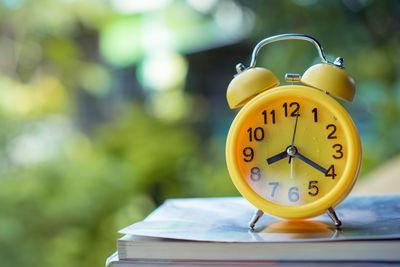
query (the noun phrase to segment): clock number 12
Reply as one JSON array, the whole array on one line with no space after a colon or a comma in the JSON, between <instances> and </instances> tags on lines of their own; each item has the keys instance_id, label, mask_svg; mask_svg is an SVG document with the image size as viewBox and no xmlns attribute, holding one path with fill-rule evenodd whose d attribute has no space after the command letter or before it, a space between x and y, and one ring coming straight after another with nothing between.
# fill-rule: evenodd
<instances>
[{"instance_id":1,"label":"clock number 12","mask_svg":"<svg viewBox=\"0 0 400 267\"><path fill-rule=\"evenodd\" d=\"M290 116L293 117L301 116L300 115L299 111L300 107L299 103L295 102L293 102L289 104L289 108L290 107L296 106L295 107L295 109L291 112ZM284 114L286 118L288 115L288 104L286 103L285 102L282 106L284 107Z\"/></svg>"}]
</instances>

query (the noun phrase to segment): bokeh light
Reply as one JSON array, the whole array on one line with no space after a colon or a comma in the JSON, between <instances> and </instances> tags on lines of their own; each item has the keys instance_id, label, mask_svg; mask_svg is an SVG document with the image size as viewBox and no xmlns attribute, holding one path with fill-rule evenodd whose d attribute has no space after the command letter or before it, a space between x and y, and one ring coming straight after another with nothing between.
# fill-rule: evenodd
<instances>
[{"instance_id":1,"label":"bokeh light","mask_svg":"<svg viewBox=\"0 0 400 267\"><path fill-rule=\"evenodd\" d=\"M256 43L266 37L277 34L295 32L311 35L320 41L330 62L339 56L344 57L346 69L356 81L357 91L354 104L343 103L358 127L363 145L363 166L361 178L400 153L400 2L393 0L384 1L364 0L321 1L309 0L269 1L215 0L59 0L0 0L0 152L0 261L2 266L101 266L114 251L119 229L144 217L167 198L238 195L227 173L224 155L226 134L236 113L226 104L226 88L235 73L235 65L239 62L249 65L251 52ZM257 65L271 69L282 82L286 72L303 73L310 65L320 62L313 45L296 42L273 43L259 54Z\"/></svg>"}]
</instances>

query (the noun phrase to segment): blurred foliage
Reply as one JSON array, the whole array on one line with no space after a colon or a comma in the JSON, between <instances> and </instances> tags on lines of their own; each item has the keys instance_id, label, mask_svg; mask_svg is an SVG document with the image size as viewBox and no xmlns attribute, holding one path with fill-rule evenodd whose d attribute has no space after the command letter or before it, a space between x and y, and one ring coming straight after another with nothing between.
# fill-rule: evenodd
<instances>
[{"instance_id":1,"label":"blurred foliage","mask_svg":"<svg viewBox=\"0 0 400 267\"><path fill-rule=\"evenodd\" d=\"M400 1L353 0L331 1L302 0L284 1L208 1L180 0L171 1L75 0L1 0L0 6L0 266L100 266L115 249L118 230L144 217L167 198L184 197L224 196L237 194L227 174L224 157L225 137L235 113L227 108L225 90L234 73L234 65L240 61L248 64L252 48L261 39L278 33L299 32L311 35L320 41L332 62L337 55L345 58L345 66L357 82L357 94L354 104L345 104L360 131L364 149L363 172L367 172L400 152L400 78ZM257 64L271 69L281 80L285 72L302 73L319 58L313 46L296 42L283 42L263 49ZM157 3L150 7L147 2Z\"/></svg>"}]
</instances>

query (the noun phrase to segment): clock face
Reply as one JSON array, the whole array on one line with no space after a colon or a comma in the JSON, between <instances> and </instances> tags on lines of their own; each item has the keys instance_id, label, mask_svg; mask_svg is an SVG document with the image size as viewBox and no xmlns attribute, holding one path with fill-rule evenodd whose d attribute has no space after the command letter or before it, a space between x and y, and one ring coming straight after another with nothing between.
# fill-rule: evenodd
<instances>
[{"instance_id":1,"label":"clock face","mask_svg":"<svg viewBox=\"0 0 400 267\"><path fill-rule=\"evenodd\" d=\"M334 203L325 203L324 209L334 204L348 194L358 174L360 159L360 152L356 156L354 148L359 142L358 135L350 118L341 106L328 96L314 89L302 86L285 86L265 92L243 109L232 126L227 146L227 157L232 156L234 168L230 172L235 184L245 197L254 194L257 202L275 205L295 207L311 205L328 200ZM240 188L246 188L243 193Z\"/></svg>"}]
</instances>

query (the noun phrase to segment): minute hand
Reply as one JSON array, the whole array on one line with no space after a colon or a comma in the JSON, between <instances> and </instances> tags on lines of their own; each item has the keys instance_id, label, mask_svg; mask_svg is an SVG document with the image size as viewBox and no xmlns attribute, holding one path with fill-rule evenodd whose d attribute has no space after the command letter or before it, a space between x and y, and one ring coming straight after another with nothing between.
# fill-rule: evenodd
<instances>
[{"instance_id":1,"label":"minute hand","mask_svg":"<svg viewBox=\"0 0 400 267\"><path fill-rule=\"evenodd\" d=\"M325 174L327 173L327 170L317 164L304 156L297 152L294 156L294 157L298 158L304 162L308 164L318 170Z\"/></svg>"}]
</instances>

